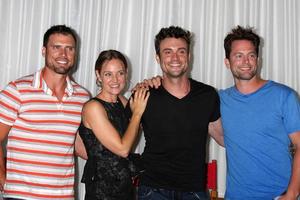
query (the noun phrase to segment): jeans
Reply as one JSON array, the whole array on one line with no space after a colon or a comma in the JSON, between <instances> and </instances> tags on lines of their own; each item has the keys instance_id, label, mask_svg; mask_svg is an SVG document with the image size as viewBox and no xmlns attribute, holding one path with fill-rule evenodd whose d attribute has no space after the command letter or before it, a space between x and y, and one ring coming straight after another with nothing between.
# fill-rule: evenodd
<instances>
[{"instance_id":1,"label":"jeans","mask_svg":"<svg viewBox=\"0 0 300 200\"><path fill-rule=\"evenodd\" d=\"M138 200L207 200L209 199L208 196L207 192L183 192L171 190L161 189L154 188L143 185L140 185L138 188Z\"/></svg>"}]
</instances>

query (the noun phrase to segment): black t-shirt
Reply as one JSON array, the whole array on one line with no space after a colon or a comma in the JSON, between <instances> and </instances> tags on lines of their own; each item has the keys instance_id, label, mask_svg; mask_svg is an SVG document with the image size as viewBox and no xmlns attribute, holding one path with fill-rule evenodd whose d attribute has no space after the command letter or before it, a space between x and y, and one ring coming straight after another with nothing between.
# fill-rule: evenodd
<instances>
[{"instance_id":1,"label":"black t-shirt","mask_svg":"<svg viewBox=\"0 0 300 200\"><path fill-rule=\"evenodd\" d=\"M189 93L184 97L180 99L172 95L161 86L157 89L150 89L150 95L147 106L142 118L142 124L146 142L144 151L142 155L142 160L146 171L141 175L141 184L151 186L151 187L182 191L204 191L206 187L206 175L205 170L206 148L209 122L217 120L220 116L220 104L218 95L214 88L194 80L190 79L191 89Z\"/></svg>"}]
</instances>

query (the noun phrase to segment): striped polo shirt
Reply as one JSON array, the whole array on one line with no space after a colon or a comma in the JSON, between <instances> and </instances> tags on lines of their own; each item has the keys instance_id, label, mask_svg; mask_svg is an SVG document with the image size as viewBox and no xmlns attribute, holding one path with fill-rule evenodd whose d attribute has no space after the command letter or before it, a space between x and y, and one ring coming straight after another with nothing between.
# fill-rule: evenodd
<instances>
[{"instance_id":1,"label":"striped polo shirt","mask_svg":"<svg viewBox=\"0 0 300 200\"><path fill-rule=\"evenodd\" d=\"M5 193L4 197L11 197L36 200L51 200L55 199L64 200L74 199L74 177L75 173L74 166L74 144L75 136L81 120L81 113L83 104L89 99L89 95L87 91L78 84L67 78L67 85L64 96L61 103L47 86L41 75L41 70L34 74L26 76L9 83L0 93L0 122L12 127L8 135L7 150L7 175L4 189Z\"/></svg>"}]
</instances>

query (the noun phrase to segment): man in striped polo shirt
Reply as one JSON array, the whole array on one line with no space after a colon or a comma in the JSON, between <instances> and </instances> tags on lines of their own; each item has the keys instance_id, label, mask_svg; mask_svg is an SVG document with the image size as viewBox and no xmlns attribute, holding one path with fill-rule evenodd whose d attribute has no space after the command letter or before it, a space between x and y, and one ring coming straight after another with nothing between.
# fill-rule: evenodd
<instances>
[{"instance_id":1,"label":"man in striped polo shirt","mask_svg":"<svg viewBox=\"0 0 300 200\"><path fill-rule=\"evenodd\" d=\"M1 147L0 152L0 189L4 191L4 198L11 199L51 200L55 199L64 200L74 199L74 150L75 138L77 130L81 121L81 112L83 104L89 99L89 94L83 87L71 80L68 74L74 65L76 56L76 33L70 28L64 25L57 25L52 27L44 34L42 54L45 58L45 65L42 69L31 75L25 76L9 83L0 93L0 141L2 142L7 135L8 140L6 148L7 152L7 161L5 170L4 157Z\"/></svg>"}]
</instances>

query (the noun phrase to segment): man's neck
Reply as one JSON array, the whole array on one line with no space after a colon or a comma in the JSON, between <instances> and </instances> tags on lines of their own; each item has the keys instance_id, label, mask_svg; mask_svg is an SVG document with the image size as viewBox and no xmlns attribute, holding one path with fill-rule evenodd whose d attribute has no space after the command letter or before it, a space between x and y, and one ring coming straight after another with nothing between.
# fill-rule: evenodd
<instances>
[{"instance_id":1,"label":"man's neck","mask_svg":"<svg viewBox=\"0 0 300 200\"><path fill-rule=\"evenodd\" d=\"M52 91L59 100L61 100L65 92L65 89L67 85L67 80L66 82L67 75L62 75L54 72L46 67L45 67L42 72L42 76L45 81L47 85Z\"/></svg>"},{"instance_id":2,"label":"man's neck","mask_svg":"<svg viewBox=\"0 0 300 200\"><path fill-rule=\"evenodd\" d=\"M176 97L180 99L186 96L190 91L190 81L187 76L183 76L178 78L174 78L164 77L162 80L162 84L165 89L171 94Z\"/></svg>"},{"instance_id":3,"label":"man's neck","mask_svg":"<svg viewBox=\"0 0 300 200\"><path fill-rule=\"evenodd\" d=\"M254 92L261 88L267 81L257 77L250 80L235 80L235 85L239 92L241 92L243 94L249 94Z\"/></svg>"}]
</instances>

